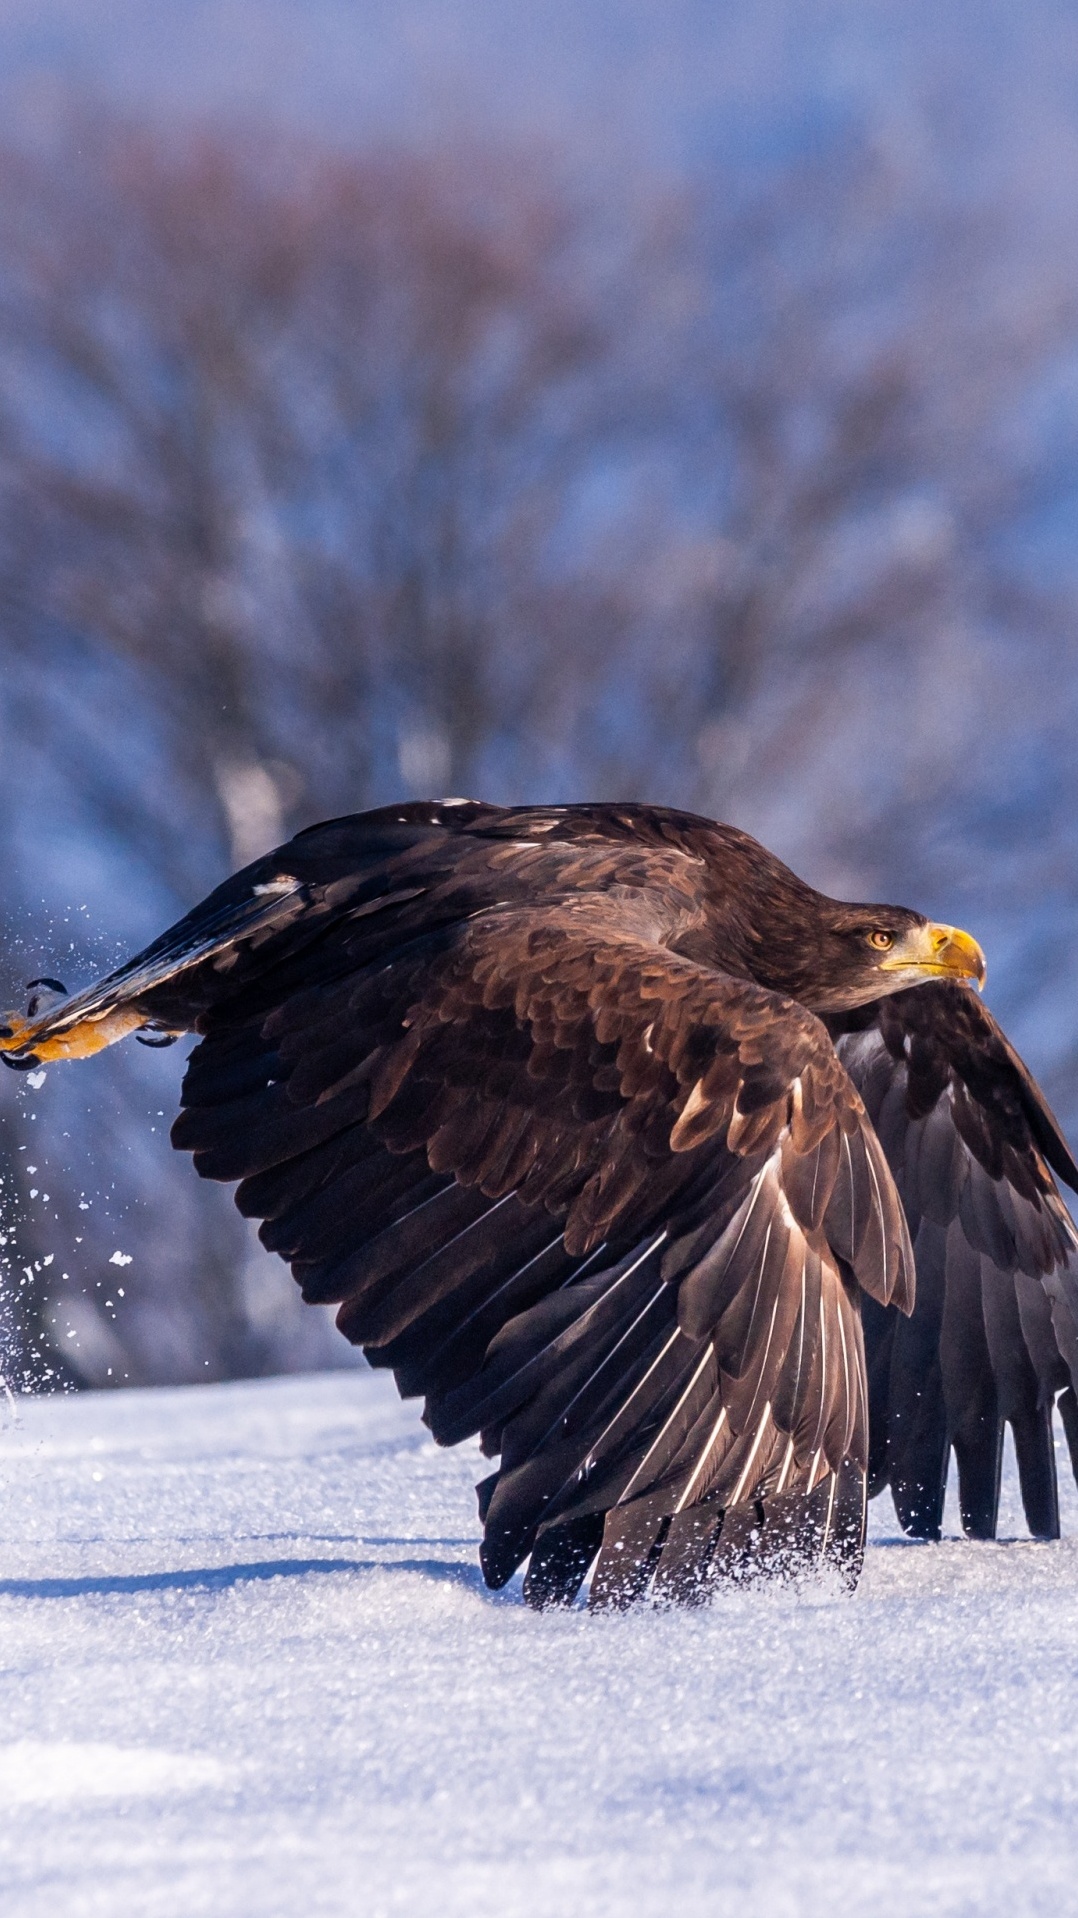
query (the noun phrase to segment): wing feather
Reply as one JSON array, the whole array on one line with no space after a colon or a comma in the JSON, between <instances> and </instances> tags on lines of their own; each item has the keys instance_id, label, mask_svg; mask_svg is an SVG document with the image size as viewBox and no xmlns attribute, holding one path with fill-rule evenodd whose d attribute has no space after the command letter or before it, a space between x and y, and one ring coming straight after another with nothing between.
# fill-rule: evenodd
<instances>
[{"instance_id":1,"label":"wing feather","mask_svg":"<svg viewBox=\"0 0 1078 1918\"><path fill-rule=\"evenodd\" d=\"M1035 1535L1059 1534L1051 1417L1054 1400L1078 1381L1078 1241L1051 1171L1074 1183L1078 1172L1051 1112L1025 1067L975 994L963 986L936 983L895 995L855 1015L858 1030L844 1033L833 1019L837 1050L864 1098L899 1189L916 1246L917 1308L908 1324L890 1312L866 1316L873 1395L873 1490L890 1481L901 1521L915 1535L939 1537L949 1453L956 1454L963 1525L972 1536L995 1536L1003 1426L1013 1427L1026 1518Z\"/></svg>"}]
</instances>

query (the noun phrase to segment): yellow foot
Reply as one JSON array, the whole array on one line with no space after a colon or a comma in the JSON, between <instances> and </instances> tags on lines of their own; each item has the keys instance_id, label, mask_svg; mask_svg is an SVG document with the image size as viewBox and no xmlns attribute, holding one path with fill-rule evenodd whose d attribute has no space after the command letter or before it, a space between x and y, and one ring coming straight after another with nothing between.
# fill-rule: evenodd
<instances>
[{"instance_id":1,"label":"yellow foot","mask_svg":"<svg viewBox=\"0 0 1078 1918\"><path fill-rule=\"evenodd\" d=\"M140 1028L146 1023L145 1016L128 1007L108 1010L92 1017L76 1021L65 1028L60 1024L62 1008L54 1007L50 1013L35 1021L16 1014L0 1015L0 1053L19 1055L28 1063L47 1063L60 1060L85 1058L93 1055Z\"/></svg>"}]
</instances>

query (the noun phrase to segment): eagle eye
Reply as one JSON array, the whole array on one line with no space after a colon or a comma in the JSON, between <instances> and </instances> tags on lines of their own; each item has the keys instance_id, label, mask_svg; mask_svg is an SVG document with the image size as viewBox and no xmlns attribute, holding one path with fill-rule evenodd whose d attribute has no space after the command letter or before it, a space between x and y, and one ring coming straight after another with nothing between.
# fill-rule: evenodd
<instances>
[{"instance_id":1,"label":"eagle eye","mask_svg":"<svg viewBox=\"0 0 1078 1918\"><path fill-rule=\"evenodd\" d=\"M885 929L877 928L872 930L866 935L868 944L876 950L881 951L891 950L895 942L895 934Z\"/></svg>"}]
</instances>

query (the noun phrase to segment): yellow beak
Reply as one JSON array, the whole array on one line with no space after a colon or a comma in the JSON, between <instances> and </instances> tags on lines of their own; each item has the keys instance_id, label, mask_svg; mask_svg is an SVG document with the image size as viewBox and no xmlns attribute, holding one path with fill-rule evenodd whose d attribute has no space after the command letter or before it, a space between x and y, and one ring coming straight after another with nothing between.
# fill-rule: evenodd
<instances>
[{"instance_id":1,"label":"yellow beak","mask_svg":"<svg viewBox=\"0 0 1078 1918\"><path fill-rule=\"evenodd\" d=\"M943 924L930 923L913 931L893 948L888 957L880 961L879 971L908 974L911 985L918 980L942 977L969 981L979 990L985 982L987 968L983 951L975 939L963 930Z\"/></svg>"}]
</instances>

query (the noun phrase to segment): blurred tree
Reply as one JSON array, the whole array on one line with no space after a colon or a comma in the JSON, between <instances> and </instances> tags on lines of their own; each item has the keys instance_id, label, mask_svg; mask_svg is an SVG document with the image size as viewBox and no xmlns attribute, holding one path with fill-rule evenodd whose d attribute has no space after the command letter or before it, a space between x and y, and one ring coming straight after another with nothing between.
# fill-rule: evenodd
<instances>
[{"instance_id":1,"label":"blurred tree","mask_svg":"<svg viewBox=\"0 0 1078 1918\"><path fill-rule=\"evenodd\" d=\"M40 898L107 911L110 935L142 939L224 874L307 821L409 793L479 792L496 799L646 796L735 817L832 890L917 897L956 918L1004 766L1031 765L1030 739L1065 737L1069 600L1037 590L1006 544L1044 469L1014 424L1069 342L1074 302L1066 262L943 203L897 164L856 143L746 188L726 175L696 193L639 190L595 203L539 154L345 155L223 134L194 138L100 122L77 127L60 151L0 153L0 825L10 855L4 976L97 969L114 955L66 924L42 938ZM20 1196L12 1271L35 1276L12 1293L8 1342L40 1376L60 1361L91 1380L214 1377L323 1360L330 1347L218 1194L166 1159L158 1116L174 1099L175 1066L125 1047L78 1081L52 1073L46 1094L0 1085L0 1174ZM1029 800L1057 849L1073 781L1060 744ZM31 1122L55 1192L46 1211L18 1167ZM136 1260L121 1302L110 1266L116 1248ZM999 666L1018 657L1021 697L1001 696ZM1022 870L1028 897L1052 881L1043 858ZM20 909L32 956L18 955Z\"/></svg>"},{"instance_id":2,"label":"blurred tree","mask_svg":"<svg viewBox=\"0 0 1078 1918\"><path fill-rule=\"evenodd\" d=\"M7 391L6 464L15 513L29 530L9 540L8 638L39 646L43 619L134 672L169 763L168 792L144 825L150 855L187 883L192 809L198 859L245 861L276 841L298 812L354 805L375 780L401 779L418 790L475 779L485 743L526 711L538 664L512 630L513 604L551 520L551 477L585 432L570 389L600 348L593 320L575 300L559 257L569 239L565 211L509 168L325 160L208 140L187 148L124 130L80 142L79 166L40 167L9 155L4 200L16 212L0 235L8 339L19 392ZM108 768L100 798L107 824L114 776Z\"/></svg>"}]
</instances>

